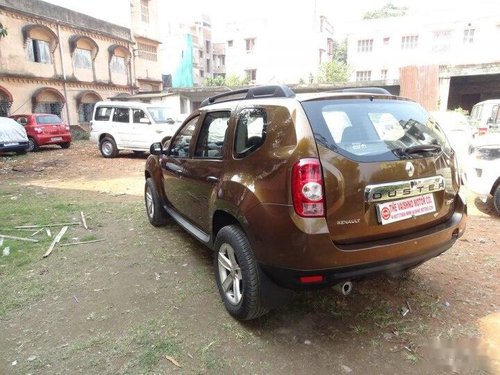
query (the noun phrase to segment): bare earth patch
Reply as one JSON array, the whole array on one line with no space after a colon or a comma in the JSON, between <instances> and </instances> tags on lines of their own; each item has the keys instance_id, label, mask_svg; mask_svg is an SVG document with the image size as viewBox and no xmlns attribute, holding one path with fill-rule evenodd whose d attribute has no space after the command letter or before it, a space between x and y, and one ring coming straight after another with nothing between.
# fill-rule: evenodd
<instances>
[{"instance_id":1,"label":"bare earth patch","mask_svg":"<svg viewBox=\"0 0 500 375\"><path fill-rule=\"evenodd\" d=\"M105 241L85 245L57 246L48 258L42 258L45 247L29 249L39 254L31 262L19 265L19 283L8 283L19 303L0 316L0 374L49 373L145 373L304 374L366 374L500 374L500 310L499 265L500 221L489 205L470 199L468 227L465 234L450 250L400 278L379 277L355 282L353 294L345 298L330 289L298 294L294 301L255 321L244 323L236 322L226 313L217 293L209 251L174 224L158 229L148 224L143 205L143 170L146 157L125 153L114 159L102 159L95 144L79 140L69 149L50 148L24 156L0 157L0 211L4 202L18 202L21 208L34 198L62 207L77 219L80 209L85 210L89 229L78 226L69 227L65 240L95 238ZM6 259L0 259L0 288L7 283ZM44 213L34 210L30 221L36 224Z\"/></svg>"}]
</instances>

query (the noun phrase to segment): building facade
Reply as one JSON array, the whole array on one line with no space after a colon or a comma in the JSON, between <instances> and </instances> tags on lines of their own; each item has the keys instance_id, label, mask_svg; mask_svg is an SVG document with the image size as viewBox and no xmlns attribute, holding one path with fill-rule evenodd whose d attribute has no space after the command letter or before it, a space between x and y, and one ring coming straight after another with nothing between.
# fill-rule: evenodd
<instances>
[{"instance_id":1,"label":"building facade","mask_svg":"<svg viewBox=\"0 0 500 375\"><path fill-rule=\"evenodd\" d=\"M131 29L116 25L39 0L0 0L0 21L8 31L8 35L0 40L0 116L24 113L39 112L59 114L69 125L86 124L90 119L95 102L115 96L132 94L139 91L161 90L161 67L157 57L158 42L153 38L147 26L153 18L155 0L131 0L131 18L135 27ZM146 11L149 18L143 18ZM133 13L139 8L138 15Z\"/></svg>"},{"instance_id":2,"label":"building facade","mask_svg":"<svg viewBox=\"0 0 500 375\"><path fill-rule=\"evenodd\" d=\"M399 81L402 95L408 96L424 104L428 110L461 108L469 110L477 102L495 97L500 97L500 50L496 47L500 38L500 14L495 13L456 15L452 12L445 14L429 14L424 17L403 17L361 21L352 28L354 31L348 35L348 63L352 69L351 81L383 83L387 81Z\"/></svg>"}]
</instances>

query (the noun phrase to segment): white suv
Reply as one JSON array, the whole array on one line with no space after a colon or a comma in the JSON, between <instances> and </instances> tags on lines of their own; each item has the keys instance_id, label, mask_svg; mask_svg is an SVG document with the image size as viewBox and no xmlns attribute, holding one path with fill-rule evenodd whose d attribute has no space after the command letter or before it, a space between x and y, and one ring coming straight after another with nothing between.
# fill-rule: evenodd
<instances>
[{"instance_id":1,"label":"white suv","mask_svg":"<svg viewBox=\"0 0 500 375\"><path fill-rule=\"evenodd\" d=\"M102 101L95 104L91 126L90 139L98 144L101 154L106 158L116 157L120 150L128 150L136 152L142 152L149 151L151 145L156 142L164 142L171 138L180 124L170 117L168 108L157 105L138 102Z\"/></svg>"}]
</instances>

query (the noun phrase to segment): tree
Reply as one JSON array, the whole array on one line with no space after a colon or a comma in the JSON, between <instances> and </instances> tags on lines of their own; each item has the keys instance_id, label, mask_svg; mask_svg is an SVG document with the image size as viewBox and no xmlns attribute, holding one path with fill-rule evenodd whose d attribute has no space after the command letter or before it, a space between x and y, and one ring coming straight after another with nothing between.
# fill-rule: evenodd
<instances>
[{"instance_id":1,"label":"tree","mask_svg":"<svg viewBox=\"0 0 500 375\"><path fill-rule=\"evenodd\" d=\"M8 35L7 28L2 25L4 24L0 23L0 38L6 37Z\"/></svg>"},{"instance_id":2,"label":"tree","mask_svg":"<svg viewBox=\"0 0 500 375\"><path fill-rule=\"evenodd\" d=\"M332 60L333 61L326 62L320 65L318 74L316 78L317 83L327 83L344 82L348 80L350 73L349 66L345 63L340 61Z\"/></svg>"},{"instance_id":3,"label":"tree","mask_svg":"<svg viewBox=\"0 0 500 375\"><path fill-rule=\"evenodd\" d=\"M368 11L364 14L363 19L367 20L368 19L376 19L394 17L398 17L406 15L408 8L406 7L400 7L396 6L390 2L380 8L372 11Z\"/></svg>"},{"instance_id":4,"label":"tree","mask_svg":"<svg viewBox=\"0 0 500 375\"><path fill-rule=\"evenodd\" d=\"M205 85L208 86L225 86L225 81L224 77L220 76L215 76L217 77L207 77L205 81Z\"/></svg>"},{"instance_id":5,"label":"tree","mask_svg":"<svg viewBox=\"0 0 500 375\"><path fill-rule=\"evenodd\" d=\"M310 78L310 82L316 81L318 83L327 83L344 82L349 79L350 69L347 63L347 39L340 42L336 41L333 42L333 54L332 61L324 62L319 66L318 73L314 80Z\"/></svg>"}]
</instances>

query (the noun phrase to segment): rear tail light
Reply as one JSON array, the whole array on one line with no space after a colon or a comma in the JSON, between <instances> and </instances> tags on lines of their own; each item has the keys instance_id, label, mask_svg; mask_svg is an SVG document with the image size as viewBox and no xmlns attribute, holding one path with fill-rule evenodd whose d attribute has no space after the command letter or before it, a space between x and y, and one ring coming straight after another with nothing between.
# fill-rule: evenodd
<instances>
[{"instance_id":1,"label":"rear tail light","mask_svg":"<svg viewBox=\"0 0 500 375\"><path fill-rule=\"evenodd\" d=\"M324 207L324 201L323 182L320 163L318 159L307 158L299 161L294 164L292 171L292 179L291 183L292 193L292 198L295 210L298 215L304 217L323 217L325 212Z\"/></svg>"},{"instance_id":2,"label":"rear tail light","mask_svg":"<svg viewBox=\"0 0 500 375\"><path fill-rule=\"evenodd\" d=\"M68 132L70 129L69 125L65 124L64 125L65 128Z\"/></svg>"},{"instance_id":3,"label":"rear tail light","mask_svg":"<svg viewBox=\"0 0 500 375\"><path fill-rule=\"evenodd\" d=\"M478 135L483 135L487 133L488 132L488 128L479 127L478 130Z\"/></svg>"},{"instance_id":4,"label":"rear tail light","mask_svg":"<svg viewBox=\"0 0 500 375\"><path fill-rule=\"evenodd\" d=\"M41 134L43 131L43 129L39 127L34 127L33 129L37 134Z\"/></svg>"}]
</instances>

